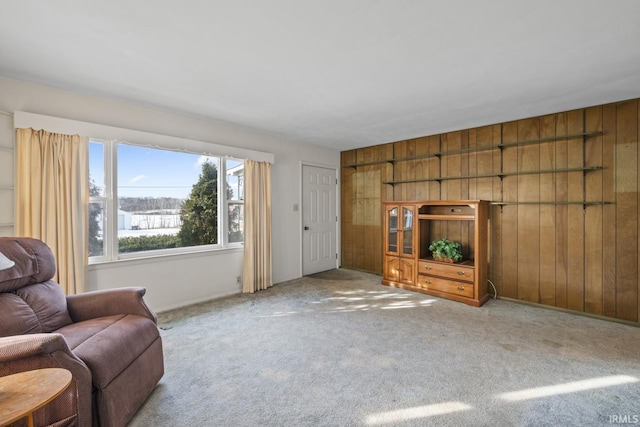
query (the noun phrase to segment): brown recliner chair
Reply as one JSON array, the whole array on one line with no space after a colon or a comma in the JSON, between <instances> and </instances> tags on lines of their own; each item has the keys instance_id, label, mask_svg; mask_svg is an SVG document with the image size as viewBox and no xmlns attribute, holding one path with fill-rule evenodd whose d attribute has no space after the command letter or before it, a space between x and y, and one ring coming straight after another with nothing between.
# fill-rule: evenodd
<instances>
[{"instance_id":1,"label":"brown recliner chair","mask_svg":"<svg viewBox=\"0 0 640 427\"><path fill-rule=\"evenodd\" d=\"M60 285L51 280L56 270L55 259L49 247L39 240L28 238L6 238L0 238L0 252L16 263L13 267L0 271L0 376L38 368L56 367L68 369L73 377L71 384L64 393L34 414L35 426L125 426L150 394L164 373L162 343L155 315L142 300L146 290L139 287L90 292L65 297Z\"/></svg>"}]
</instances>

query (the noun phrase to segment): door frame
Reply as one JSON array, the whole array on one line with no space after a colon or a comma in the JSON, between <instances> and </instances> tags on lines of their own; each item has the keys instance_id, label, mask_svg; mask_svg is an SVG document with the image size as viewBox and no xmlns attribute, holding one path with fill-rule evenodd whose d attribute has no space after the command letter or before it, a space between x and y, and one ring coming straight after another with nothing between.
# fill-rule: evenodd
<instances>
[{"instance_id":1,"label":"door frame","mask_svg":"<svg viewBox=\"0 0 640 427\"><path fill-rule=\"evenodd\" d=\"M336 222L336 251L337 257L335 265L338 269L341 262L341 205L340 207L341 182L339 172L340 168L336 166L332 165L306 161L300 161L299 172L299 180L300 184L299 189L299 213L298 217L299 221L298 229L299 237L299 245L300 249L299 254L299 277L303 277L303 262L304 256L303 252L304 248L303 239L303 210L304 176L303 172L304 166L318 167L333 170L335 171L336 179L336 191L335 195L336 211L336 215L338 219Z\"/></svg>"}]
</instances>

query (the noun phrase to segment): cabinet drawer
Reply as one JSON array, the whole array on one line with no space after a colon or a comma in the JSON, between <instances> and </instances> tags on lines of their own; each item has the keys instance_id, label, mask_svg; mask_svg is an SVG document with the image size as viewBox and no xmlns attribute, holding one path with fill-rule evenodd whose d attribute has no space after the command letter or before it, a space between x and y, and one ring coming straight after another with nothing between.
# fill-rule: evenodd
<instances>
[{"instance_id":1,"label":"cabinet drawer","mask_svg":"<svg viewBox=\"0 0 640 427\"><path fill-rule=\"evenodd\" d=\"M450 278L463 281L470 282L474 282L474 268L475 267L455 264L451 264L421 260L419 263L419 267L418 274L425 274L442 277Z\"/></svg>"},{"instance_id":2,"label":"cabinet drawer","mask_svg":"<svg viewBox=\"0 0 640 427\"><path fill-rule=\"evenodd\" d=\"M461 282L420 274L418 281L418 286L424 289L433 290L455 294L471 298L474 296L474 287L472 283Z\"/></svg>"}]
</instances>

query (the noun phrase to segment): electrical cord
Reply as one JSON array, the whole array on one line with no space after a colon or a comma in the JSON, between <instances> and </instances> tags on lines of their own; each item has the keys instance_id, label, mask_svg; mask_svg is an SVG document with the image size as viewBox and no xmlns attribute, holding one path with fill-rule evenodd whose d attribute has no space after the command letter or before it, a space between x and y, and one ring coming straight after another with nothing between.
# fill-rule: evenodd
<instances>
[{"instance_id":1,"label":"electrical cord","mask_svg":"<svg viewBox=\"0 0 640 427\"><path fill-rule=\"evenodd\" d=\"M495 285L490 281L492 280L487 279L488 283L492 286L494 291L494 295L493 299L497 299L497 291Z\"/></svg>"}]
</instances>

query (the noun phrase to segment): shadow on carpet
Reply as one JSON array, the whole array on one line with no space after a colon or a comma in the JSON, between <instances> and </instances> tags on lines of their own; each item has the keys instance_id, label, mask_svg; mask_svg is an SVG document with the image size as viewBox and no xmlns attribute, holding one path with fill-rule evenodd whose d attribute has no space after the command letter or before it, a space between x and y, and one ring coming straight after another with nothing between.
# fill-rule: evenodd
<instances>
[{"instance_id":1,"label":"shadow on carpet","mask_svg":"<svg viewBox=\"0 0 640 427\"><path fill-rule=\"evenodd\" d=\"M361 277L356 271L343 269L333 269L322 272L306 276L306 277L314 279L327 280L355 280Z\"/></svg>"},{"instance_id":2,"label":"shadow on carpet","mask_svg":"<svg viewBox=\"0 0 640 427\"><path fill-rule=\"evenodd\" d=\"M640 376L638 327L500 300L490 300L480 308L416 292L381 285L381 276L340 268L285 282L253 294L238 294L159 314L166 374L127 427L167 426L268 427L559 426L602 426L632 419L640 411ZM337 281L316 279L340 276Z\"/></svg>"}]
</instances>

